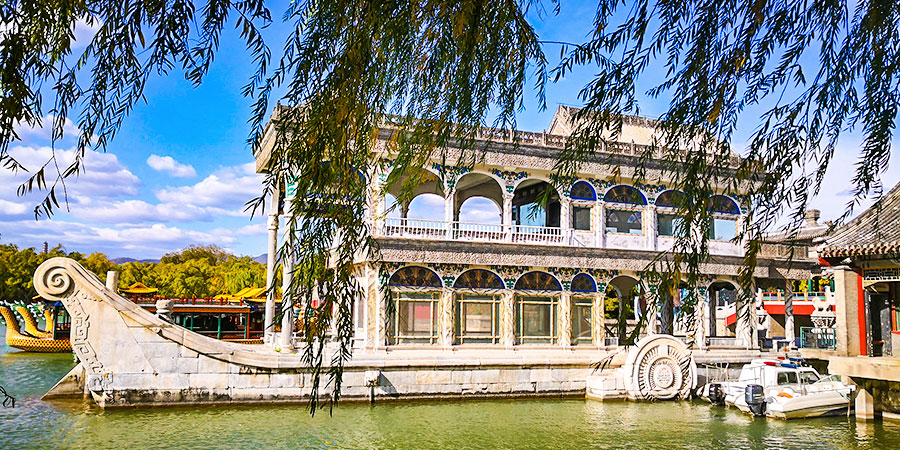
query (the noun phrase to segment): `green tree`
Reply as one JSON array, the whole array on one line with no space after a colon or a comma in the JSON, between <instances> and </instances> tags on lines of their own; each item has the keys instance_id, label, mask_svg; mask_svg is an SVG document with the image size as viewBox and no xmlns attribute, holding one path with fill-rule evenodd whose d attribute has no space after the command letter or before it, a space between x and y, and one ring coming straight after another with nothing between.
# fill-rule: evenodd
<instances>
[{"instance_id":1,"label":"green tree","mask_svg":"<svg viewBox=\"0 0 900 450\"><path fill-rule=\"evenodd\" d=\"M93 252L89 256L78 259L78 262L87 269L96 274L100 278L105 280L107 273L116 268L116 264L110 261L104 253Z\"/></svg>"}]
</instances>

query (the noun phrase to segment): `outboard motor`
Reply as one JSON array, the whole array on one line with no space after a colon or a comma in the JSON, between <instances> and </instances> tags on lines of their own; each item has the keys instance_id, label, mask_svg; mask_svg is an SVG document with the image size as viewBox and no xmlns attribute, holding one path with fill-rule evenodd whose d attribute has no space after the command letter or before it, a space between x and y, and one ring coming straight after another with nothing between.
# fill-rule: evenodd
<instances>
[{"instance_id":1,"label":"outboard motor","mask_svg":"<svg viewBox=\"0 0 900 450\"><path fill-rule=\"evenodd\" d=\"M708 388L708 398L710 402L714 405L721 406L725 406L725 399L726 395L723 388L721 384L717 383L711 383Z\"/></svg>"},{"instance_id":2,"label":"outboard motor","mask_svg":"<svg viewBox=\"0 0 900 450\"><path fill-rule=\"evenodd\" d=\"M745 400L752 414L756 417L760 417L765 415L766 405L764 390L763 386L756 384L751 384L746 386L745 391Z\"/></svg>"}]
</instances>

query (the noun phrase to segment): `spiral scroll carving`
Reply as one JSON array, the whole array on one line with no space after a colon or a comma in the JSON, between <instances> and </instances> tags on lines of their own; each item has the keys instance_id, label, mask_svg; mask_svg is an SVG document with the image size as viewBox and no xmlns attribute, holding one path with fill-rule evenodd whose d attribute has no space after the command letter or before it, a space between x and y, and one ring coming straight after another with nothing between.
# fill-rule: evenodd
<instances>
[{"instance_id":1,"label":"spiral scroll carving","mask_svg":"<svg viewBox=\"0 0 900 450\"><path fill-rule=\"evenodd\" d=\"M696 385L697 369L690 352L680 340L668 335L653 335L641 340L631 352L625 365L626 375L626 389L632 398L659 400L667 400L677 398L686 398Z\"/></svg>"},{"instance_id":2,"label":"spiral scroll carving","mask_svg":"<svg viewBox=\"0 0 900 450\"><path fill-rule=\"evenodd\" d=\"M60 300L71 295L74 285L74 281L72 277L64 266L53 264L54 260L48 260L37 268L34 279L35 288L40 294L46 298L54 300Z\"/></svg>"}]
</instances>

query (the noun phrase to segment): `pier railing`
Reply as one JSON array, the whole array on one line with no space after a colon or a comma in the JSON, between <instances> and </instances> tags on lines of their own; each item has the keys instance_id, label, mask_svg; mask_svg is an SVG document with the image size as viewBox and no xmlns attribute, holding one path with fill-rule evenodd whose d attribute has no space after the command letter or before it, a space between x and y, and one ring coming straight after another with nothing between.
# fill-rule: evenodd
<instances>
[{"instance_id":1,"label":"pier railing","mask_svg":"<svg viewBox=\"0 0 900 450\"><path fill-rule=\"evenodd\" d=\"M800 327L800 339L802 348L828 350L835 350L837 347L835 329L830 327Z\"/></svg>"}]
</instances>

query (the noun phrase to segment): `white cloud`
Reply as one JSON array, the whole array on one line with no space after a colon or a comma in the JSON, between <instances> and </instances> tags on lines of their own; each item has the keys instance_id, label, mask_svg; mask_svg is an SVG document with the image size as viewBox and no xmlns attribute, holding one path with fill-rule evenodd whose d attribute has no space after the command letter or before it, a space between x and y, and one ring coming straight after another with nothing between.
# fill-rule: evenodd
<instances>
[{"instance_id":1,"label":"white cloud","mask_svg":"<svg viewBox=\"0 0 900 450\"><path fill-rule=\"evenodd\" d=\"M407 217L416 219L444 221L444 199L436 194L423 194L417 196L410 202Z\"/></svg>"},{"instance_id":2,"label":"white cloud","mask_svg":"<svg viewBox=\"0 0 900 450\"><path fill-rule=\"evenodd\" d=\"M459 221L464 222L490 224L501 224L501 212L494 202L486 198L480 197L473 197L466 200L460 208L459 215Z\"/></svg>"},{"instance_id":3,"label":"white cloud","mask_svg":"<svg viewBox=\"0 0 900 450\"><path fill-rule=\"evenodd\" d=\"M50 242L51 246L60 243L69 251L104 252L111 256L154 257L183 248L192 244L211 244L226 246L238 241L230 232L219 230L215 232L198 231L156 223L142 226L120 227L104 227L70 221L53 219L40 221L24 220L9 223L5 228L2 238L7 242L14 242L23 247L36 246L45 241Z\"/></svg>"},{"instance_id":4,"label":"white cloud","mask_svg":"<svg viewBox=\"0 0 900 450\"><path fill-rule=\"evenodd\" d=\"M87 19L81 19L76 21L73 32L74 40L70 46L74 49L78 49L86 47L91 41L102 25L101 21L94 19L90 19L90 23Z\"/></svg>"},{"instance_id":5,"label":"white cloud","mask_svg":"<svg viewBox=\"0 0 900 450\"><path fill-rule=\"evenodd\" d=\"M50 141L52 137L52 130L57 117L51 114L39 118L33 123L17 122L14 128L21 141L29 143L36 142L45 143ZM63 138L77 138L82 132L75 123L69 118L65 118L63 122Z\"/></svg>"},{"instance_id":6,"label":"white cloud","mask_svg":"<svg viewBox=\"0 0 900 450\"><path fill-rule=\"evenodd\" d=\"M64 194L71 203L90 203L98 199L106 199L137 194L140 183L140 179L122 165L114 154L98 152L88 149L84 155L82 172L65 180L65 189L61 184L57 188L57 197L62 204ZM10 196L17 192L18 187L45 165L45 178L49 186L57 176L56 167L62 172L73 162L76 154L74 149L54 151L51 147L38 147L18 146L10 149L9 154L26 168L27 172L21 171L14 173L8 170L0 170L0 192ZM47 192L39 192L35 184L35 192L20 199L25 203L39 202Z\"/></svg>"},{"instance_id":7,"label":"white cloud","mask_svg":"<svg viewBox=\"0 0 900 450\"><path fill-rule=\"evenodd\" d=\"M0 199L0 216L4 216L8 217L19 216L23 215L28 208L24 204L20 203L12 202L6 200Z\"/></svg>"},{"instance_id":8,"label":"white cloud","mask_svg":"<svg viewBox=\"0 0 900 450\"><path fill-rule=\"evenodd\" d=\"M846 211L848 203L853 200L852 189L853 191L852 181L860 154L860 145L856 142L846 142L836 148L833 158L830 162L819 194L809 202L809 207L822 210L822 220L832 220L838 218ZM900 181L900 163L897 159L900 155L892 152L891 164L886 167L880 177L883 185L883 193L886 193ZM868 197L855 206L851 218L857 216L874 203L877 193L871 192ZM895 139L892 143L895 149L900 148L900 139Z\"/></svg>"},{"instance_id":9,"label":"white cloud","mask_svg":"<svg viewBox=\"0 0 900 450\"><path fill-rule=\"evenodd\" d=\"M194 177L197 175L195 169L190 165L180 163L170 156L162 156L151 154L146 161L151 168L157 171L164 172L176 177Z\"/></svg>"},{"instance_id":10,"label":"white cloud","mask_svg":"<svg viewBox=\"0 0 900 450\"><path fill-rule=\"evenodd\" d=\"M211 221L217 217L241 215L237 211L229 211L214 207L199 207L194 205L165 203L153 204L140 200L128 200L109 202L96 202L88 204L79 204L71 206L71 215L81 220L100 223L107 223L123 225L147 223L188 222L194 222Z\"/></svg>"},{"instance_id":11,"label":"white cloud","mask_svg":"<svg viewBox=\"0 0 900 450\"><path fill-rule=\"evenodd\" d=\"M198 183L190 186L170 187L156 192L156 197L163 202L204 206L214 206L228 210L242 210L247 202L261 194L263 177L254 172L255 167L253 163L223 168L210 175Z\"/></svg>"}]
</instances>

